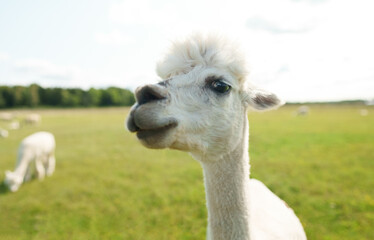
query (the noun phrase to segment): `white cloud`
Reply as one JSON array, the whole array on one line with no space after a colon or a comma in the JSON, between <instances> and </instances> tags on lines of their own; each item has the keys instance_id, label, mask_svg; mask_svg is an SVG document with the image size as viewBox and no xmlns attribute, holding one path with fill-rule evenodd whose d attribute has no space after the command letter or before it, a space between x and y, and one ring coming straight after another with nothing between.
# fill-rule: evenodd
<instances>
[{"instance_id":1,"label":"white cloud","mask_svg":"<svg viewBox=\"0 0 374 240\"><path fill-rule=\"evenodd\" d=\"M49 79L54 80L71 80L73 75L74 70L70 67L56 65L44 60L36 59L26 59L24 60L19 60L14 63L15 69L18 73L26 74L35 76L37 78Z\"/></svg>"},{"instance_id":2,"label":"white cloud","mask_svg":"<svg viewBox=\"0 0 374 240\"><path fill-rule=\"evenodd\" d=\"M169 38L184 35L192 31L220 31L224 29L228 30L237 28L237 26L244 26L246 18L243 13L248 11L249 4L245 1L237 0L233 0L228 3L227 1L213 0L202 1L196 0L192 0L185 2L166 0L156 2L149 0L142 0L136 1L124 0L117 3L113 4L109 11L109 19L118 24L122 24L128 26L133 26L150 29L153 32L157 31L159 36Z\"/></svg>"},{"instance_id":3,"label":"white cloud","mask_svg":"<svg viewBox=\"0 0 374 240\"><path fill-rule=\"evenodd\" d=\"M0 62L3 61L5 61L9 59L9 55L5 53L0 52Z\"/></svg>"},{"instance_id":4,"label":"white cloud","mask_svg":"<svg viewBox=\"0 0 374 240\"><path fill-rule=\"evenodd\" d=\"M184 1L162 0L157 1L147 0L132 1L123 0L114 2L108 10L108 22L105 28L93 28L95 32L90 33L96 45L88 46L95 50L93 60L85 58L76 61L74 66L68 66L69 59L26 60L18 61L15 66L18 73L14 75L21 81L40 82L51 85L88 87L113 85L135 89L136 86L155 81L157 77L154 70L156 62L172 40L195 31L223 33L241 44L251 66L251 80L255 83L278 93L287 100L297 101L308 100L350 98L370 98L374 95L367 89L374 89L374 49L371 45L374 41L374 33L371 29L374 18L372 11L374 4L369 0L365 0L353 2L349 0L255 0L251 1L239 0L196 0ZM8 59L6 64L0 65L0 72L12 63ZM65 64L53 64L53 62L65 62ZM2 74L1 79L10 79ZM0 53L0 61L5 59ZM20 55L9 52L12 56Z\"/></svg>"},{"instance_id":5,"label":"white cloud","mask_svg":"<svg viewBox=\"0 0 374 240\"><path fill-rule=\"evenodd\" d=\"M106 45L112 45L116 46L129 44L134 43L134 39L129 35L116 29L108 33L98 33L95 35L95 39L98 43Z\"/></svg>"},{"instance_id":6,"label":"white cloud","mask_svg":"<svg viewBox=\"0 0 374 240\"><path fill-rule=\"evenodd\" d=\"M14 62L12 66L16 73L13 76L11 83L14 84L27 85L32 83L36 83L46 87L61 87L74 88L76 87L86 89L93 87L102 87L117 86L125 88L131 87L133 90L135 87L128 84L123 80L130 79L136 79L138 84L144 82L145 79L151 79L144 74L143 74L141 79L137 79L137 75L133 76L130 72L124 76L123 73L111 72L109 70L95 69L86 69L76 66L61 65L55 64L45 60L37 59L22 59Z\"/></svg>"},{"instance_id":7,"label":"white cloud","mask_svg":"<svg viewBox=\"0 0 374 240\"><path fill-rule=\"evenodd\" d=\"M253 9L247 15L248 17L246 22L247 27L251 29L268 31L275 34L286 33L301 33L312 29L320 22L322 17L319 10L324 7L324 4L316 5L311 5L306 2L282 1L264 0L262 1L258 1L252 2L250 9Z\"/></svg>"},{"instance_id":8,"label":"white cloud","mask_svg":"<svg viewBox=\"0 0 374 240\"><path fill-rule=\"evenodd\" d=\"M136 56L131 56L134 67L127 73L135 79L143 79L144 71L140 71L143 58L147 60L149 66L152 59L156 59L171 39L197 31L222 33L242 43L245 52L249 57L252 72L251 79L258 84L280 93L287 100L295 101L324 99L325 100L351 97L358 98L369 98L374 96L364 89L374 88L370 81L356 83L361 79L366 79L374 75L374 50L371 46L374 41L371 26L374 19L370 9L373 4L368 1L353 3L347 0L332 0L328 1L318 0L299 1L279 0L244 1L239 0L227 1L214 0L203 1L193 0L183 3L167 0L156 2L148 0L143 0L136 2L125 0L113 5L109 13L109 18L116 24L121 24L128 28L148 31L149 35L137 36L142 39L141 52ZM345 93L349 87L356 90ZM132 86L137 85L135 81L129 82ZM147 72L147 77L152 74Z\"/></svg>"},{"instance_id":9,"label":"white cloud","mask_svg":"<svg viewBox=\"0 0 374 240\"><path fill-rule=\"evenodd\" d=\"M90 84L90 74L83 70L78 67L74 66L57 65L45 60L37 59L21 59L23 60L18 60L13 63L14 71L20 76L19 81L14 82L14 84L24 84L24 82L42 84L40 85L51 87L82 87L87 88Z\"/></svg>"},{"instance_id":10,"label":"white cloud","mask_svg":"<svg viewBox=\"0 0 374 240\"><path fill-rule=\"evenodd\" d=\"M286 26L281 26L279 25L275 22L271 22L265 19L258 17L252 17L247 20L247 27L251 28L251 29L268 31L275 34L296 33L303 33L310 30L311 27L303 25L298 24L294 24Z\"/></svg>"},{"instance_id":11,"label":"white cloud","mask_svg":"<svg viewBox=\"0 0 374 240\"><path fill-rule=\"evenodd\" d=\"M374 49L371 44L374 40L374 32L370 30L374 18L370 10L373 4L367 1L354 3L347 1L328 1L318 4L309 6L304 1L303 5L308 7L308 11L300 10L303 16L295 15L293 21L301 23L300 30L304 26L312 26L308 31L302 31L297 34L277 34L276 31L283 30L297 29L297 25L289 25L282 21L282 14L290 17L294 13L276 3L271 9L277 9L277 13L262 5L261 17L267 21L262 32L255 29L249 29L251 37L247 36L248 53L250 53L252 66L252 80L265 87L269 88L278 93L288 100L294 101L321 100L334 100L352 98L372 98L374 94L366 89L374 89ZM283 66L287 66L288 71L278 72ZM274 29L276 25L280 29Z\"/></svg>"},{"instance_id":12,"label":"white cloud","mask_svg":"<svg viewBox=\"0 0 374 240\"><path fill-rule=\"evenodd\" d=\"M164 14L163 10L159 10L150 6L151 2L146 0L142 0L134 1L127 0L119 2L112 5L109 10L109 18L113 21L118 23L127 24L155 24L160 23L160 19L162 19Z\"/></svg>"}]
</instances>

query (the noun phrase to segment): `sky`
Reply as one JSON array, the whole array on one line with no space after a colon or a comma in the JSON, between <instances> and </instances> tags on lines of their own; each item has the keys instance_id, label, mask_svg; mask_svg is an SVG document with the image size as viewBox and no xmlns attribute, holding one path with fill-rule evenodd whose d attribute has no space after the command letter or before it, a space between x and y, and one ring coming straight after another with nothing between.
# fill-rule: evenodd
<instances>
[{"instance_id":1,"label":"sky","mask_svg":"<svg viewBox=\"0 0 374 240\"><path fill-rule=\"evenodd\" d=\"M159 79L155 72L156 63L163 55L172 41L195 32L223 34L238 43L248 60L250 71L249 80L260 87L274 92L286 101L332 101L356 99L374 99L374 0L247 0L191 0L187 1L173 0L78 0L53 1L43 0L14 0L0 2L0 85L26 85L37 83L44 87L57 87L104 88L110 86L124 87L133 90L140 85L157 82Z\"/></svg>"}]
</instances>

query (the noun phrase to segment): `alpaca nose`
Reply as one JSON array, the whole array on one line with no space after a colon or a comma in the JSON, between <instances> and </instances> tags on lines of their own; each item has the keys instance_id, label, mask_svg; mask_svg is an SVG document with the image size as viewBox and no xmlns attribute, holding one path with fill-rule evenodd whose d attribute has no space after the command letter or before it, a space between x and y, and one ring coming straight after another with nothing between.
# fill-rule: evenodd
<instances>
[{"instance_id":1,"label":"alpaca nose","mask_svg":"<svg viewBox=\"0 0 374 240\"><path fill-rule=\"evenodd\" d=\"M167 98L167 91L164 87L156 85L146 85L136 89L135 93L135 97L138 103L138 105L146 104L147 103L159 101Z\"/></svg>"}]
</instances>

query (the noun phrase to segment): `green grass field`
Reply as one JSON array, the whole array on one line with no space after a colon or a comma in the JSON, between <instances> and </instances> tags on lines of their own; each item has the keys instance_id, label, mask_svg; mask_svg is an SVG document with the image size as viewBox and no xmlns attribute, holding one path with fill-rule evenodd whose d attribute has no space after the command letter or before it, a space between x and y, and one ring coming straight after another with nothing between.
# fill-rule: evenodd
<instances>
[{"instance_id":1,"label":"green grass field","mask_svg":"<svg viewBox=\"0 0 374 240\"><path fill-rule=\"evenodd\" d=\"M107 108L109 109L37 110L43 118L41 126L27 126L19 130L10 131L9 139L0 139L0 182L4 177L4 171L14 167L19 142L26 136L36 131L45 130L55 134L57 144L56 155L57 163L55 175L40 182L36 179L23 185L17 193L9 193L2 184L0 188L0 239L154 239L205 239L206 217L205 198L202 171L199 164L186 153L169 150L149 150L140 145L134 136L124 130L124 119L128 112L128 108ZM303 224L309 239L374 239L374 108L369 108L369 115L365 117L359 115L360 106L312 106L310 116L296 117L292 115L297 106L286 106L276 111L261 113L250 113L250 149L252 177L259 179L293 208Z\"/></svg>"}]
</instances>

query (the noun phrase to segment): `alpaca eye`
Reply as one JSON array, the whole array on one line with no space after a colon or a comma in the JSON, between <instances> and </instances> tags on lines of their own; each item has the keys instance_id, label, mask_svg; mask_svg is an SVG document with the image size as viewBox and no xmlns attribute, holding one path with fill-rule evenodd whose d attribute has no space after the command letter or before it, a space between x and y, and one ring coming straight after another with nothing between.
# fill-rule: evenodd
<instances>
[{"instance_id":1,"label":"alpaca eye","mask_svg":"<svg viewBox=\"0 0 374 240\"><path fill-rule=\"evenodd\" d=\"M231 88L232 87L227 84L221 81L217 80L213 81L212 80L211 87L214 91L215 91L219 93L224 93L228 92Z\"/></svg>"}]
</instances>

